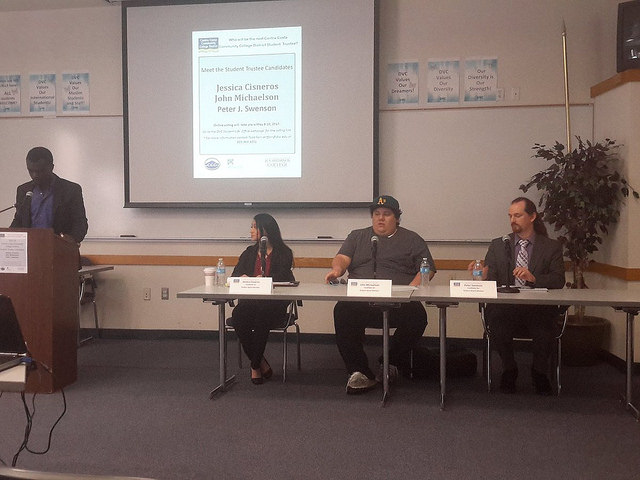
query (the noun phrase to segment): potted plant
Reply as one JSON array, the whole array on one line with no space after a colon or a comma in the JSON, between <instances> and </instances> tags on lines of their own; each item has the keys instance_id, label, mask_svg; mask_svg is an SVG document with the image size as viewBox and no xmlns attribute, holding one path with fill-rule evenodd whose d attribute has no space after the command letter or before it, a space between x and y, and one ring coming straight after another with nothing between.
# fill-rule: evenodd
<instances>
[{"instance_id":1,"label":"potted plant","mask_svg":"<svg viewBox=\"0 0 640 480\"><path fill-rule=\"evenodd\" d=\"M637 200L640 196L618 170L618 146L614 140L607 139L603 142L592 143L577 137L578 146L569 152L565 152L565 146L557 142L551 147L536 143L532 148L535 152L532 158L542 158L552 163L547 168L532 176L528 182L519 187L525 193L534 185L542 193L539 204L543 218L557 233L564 250L564 256L570 261L573 272L573 281L566 284L571 288L587 288L583 274L590 264L592 255L597 251L605 236L609 233L609 227L618 221L623 200L631 193ZM604 319L586 316L583 308L578 308L568 323L568 328L563 339L563 362L570 364L591 364L596 363L608 322Z\"/></svg>"}]
</instances>

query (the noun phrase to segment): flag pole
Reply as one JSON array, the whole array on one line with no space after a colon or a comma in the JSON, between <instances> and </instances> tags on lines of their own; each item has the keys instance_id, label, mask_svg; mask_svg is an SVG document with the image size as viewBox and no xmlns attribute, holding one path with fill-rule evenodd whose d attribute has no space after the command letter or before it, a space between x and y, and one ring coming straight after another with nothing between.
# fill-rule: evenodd
<instances>
[{"instance_id":1,"label":"flag pole","mask_svg":"<svg viewBox=\"0 0 640 480\"><path fill-rule=\"evenodd\" d=\"M567 55L566 32L566 26L563 18L562 27L562 36L563 58L564 85L565 101L566 132L567 141L566 145L568 154L572 151L571 144L570 110L569 97L568 70Z\"/></svg>"}]
</instances>

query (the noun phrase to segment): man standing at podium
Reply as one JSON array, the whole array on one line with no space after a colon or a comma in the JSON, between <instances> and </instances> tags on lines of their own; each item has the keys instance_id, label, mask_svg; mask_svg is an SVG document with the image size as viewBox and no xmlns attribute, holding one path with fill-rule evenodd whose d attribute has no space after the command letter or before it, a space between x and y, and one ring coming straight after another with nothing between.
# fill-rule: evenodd
<instances>
[{"instance_id":1,"label":"man standing at podium","mask_svg":"<svg viewBox=\"0 0 640 480\"><path fill-rule=\"evenodd\" d=\"M81 186L59 177L53 173L53 154L46 147L34 147L28 153L26 159L27 169L32 180L19 186L16 195L16 212L10 228L53 228L54 232L79 244L84 239L88 227Z\"/></svg>"}]
</instances>

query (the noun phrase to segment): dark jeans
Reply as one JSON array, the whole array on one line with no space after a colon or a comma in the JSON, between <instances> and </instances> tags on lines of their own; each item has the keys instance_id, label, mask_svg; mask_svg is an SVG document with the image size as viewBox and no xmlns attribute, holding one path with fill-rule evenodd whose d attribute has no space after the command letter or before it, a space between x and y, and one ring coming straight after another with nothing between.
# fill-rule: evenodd
<instances>
[{"instance_id":1,"label":"dark jeans","mask_svg":"<svg viewBox=\"0 0 640 480\"><path fill-rule=\"evenodd\" d=\"M286 310L289 303L288 301L259 300L240 300L232 313L232 321L233 327L237 334L244 351L251 362L251 368L258 370L262 360L270 329L274 326L282 324L283 319L286 314Z\"/></svg>"},{"instance_id":2,"label":"dark jeans","mask_svg":"<svg viewBox=\"0 0 640 480\"><path fill-rule=\"evenodd\" d=\"M554 306L506 305L488 304L486 308L486 319L489 326L492 346L499 354L502 360L503 370L518 368L514 357L513 342L514 337L532 338L533 367L537 372L547 374L549 367L549 360L552 350L557 330L556 321L558 317L558 308Z\"/></svg>"},{"instance_id":3,"label":"dark jeans","mask_svg":"<svg viewBox=\"0 0 640 480\"><path fill-rule=\"evenodd\" d=\"M382 309L363 302L338 302L334 308L334 321L336 336L336 342L349 374L357 371L367 375L370 379L375 377L369 366L367 357L363 347L365 328L382 328L383 318ZM390 308L390 327L397 328L390 342L389 363L397 366L403 357L414 347L424 332L427 322L427 314L421 302L411 302L406 304L402 304L400 308Z\"/></svg>"}]
</instances>

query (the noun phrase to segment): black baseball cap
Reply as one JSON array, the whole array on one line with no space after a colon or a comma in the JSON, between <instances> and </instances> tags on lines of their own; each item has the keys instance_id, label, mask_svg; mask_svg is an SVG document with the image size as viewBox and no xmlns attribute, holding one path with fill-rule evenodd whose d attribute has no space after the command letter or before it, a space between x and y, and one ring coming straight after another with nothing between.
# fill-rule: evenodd
<instances>
[{"instance_id":1,"label":"black baseball cap","mask_svg":"<svg viewBox=\"0 0 640 480\"><path fill-rule=\"evenodd\" d=\"M386 195L382 195L374 198L372 203L369 208L371 214L378 208L382 207L387 208L393 211L396 217L399 218L402 213L400 209L399 202L392 196Z\"/></svg>"}]
</instances>

